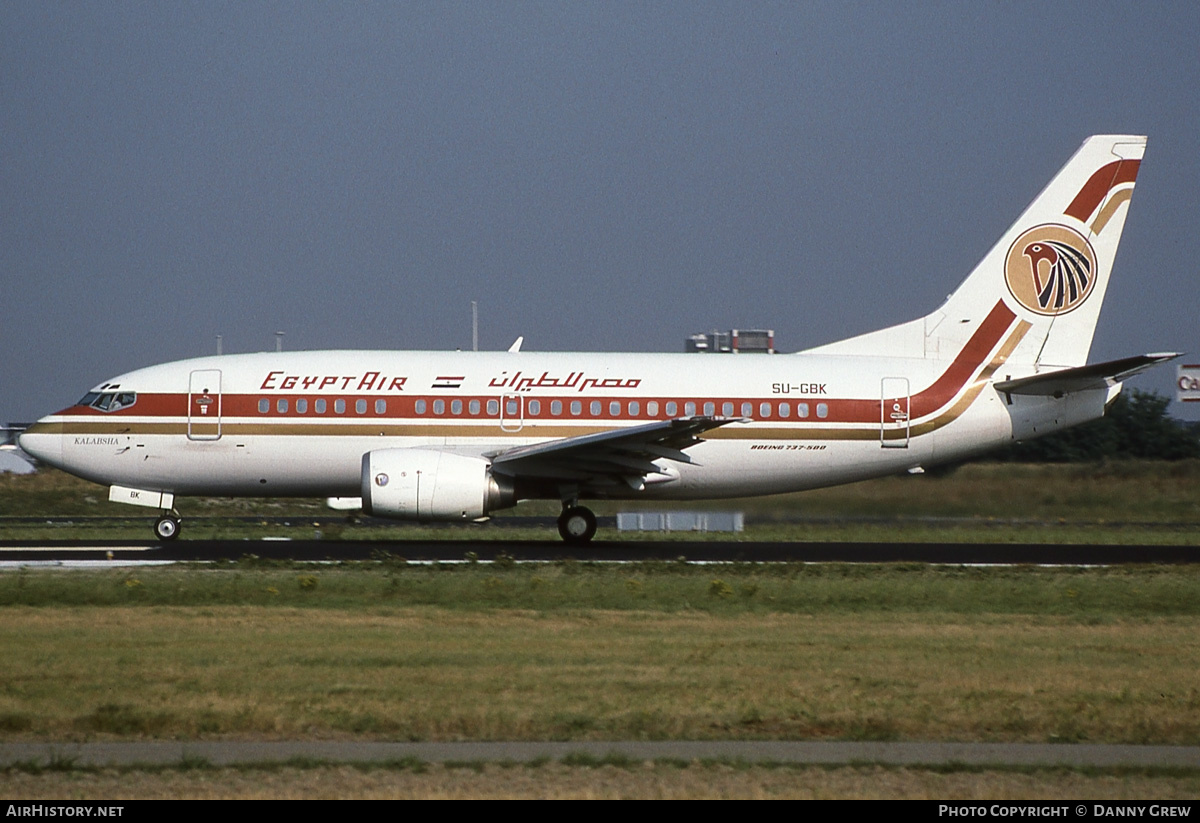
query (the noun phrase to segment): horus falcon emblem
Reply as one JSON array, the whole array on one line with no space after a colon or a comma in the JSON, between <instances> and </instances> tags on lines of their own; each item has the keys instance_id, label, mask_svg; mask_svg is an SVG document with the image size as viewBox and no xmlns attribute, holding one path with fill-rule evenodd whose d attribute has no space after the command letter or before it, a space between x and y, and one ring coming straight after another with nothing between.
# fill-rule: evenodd
<instances>
[{"instance_id":1,"label":"horus falcon emblem","mask_svg":"<svg viewBox=\"0 0 1200 823\"><path fill-rule=\"evenodd\" d=\"M1038 303L1041 308L1057 310L1075 303L1086 290L1092 278L1091 262L1086 255L1066 243L1050 240L1039 240L1027 245L1023 252L1029 260ZM1042 279L1042 262L1048 263L1046 280Z\"/></svg>"},{"instance_id":2,"label":"horus falcon emblem","mask_svg":"<svg viewBox=\"0 0 1200 823\"><path fill-rule=\"evenodd\" d=\"M1101 275L1096 254L1088 240L1075 229L1060 224L1041 224L1022 232L1013 242L1005 259L1004 276L1011 295L1025 309L1036 314L1051 316L1067 313L1082 305L1097 286Z\"/></svg>"}]
</instances>

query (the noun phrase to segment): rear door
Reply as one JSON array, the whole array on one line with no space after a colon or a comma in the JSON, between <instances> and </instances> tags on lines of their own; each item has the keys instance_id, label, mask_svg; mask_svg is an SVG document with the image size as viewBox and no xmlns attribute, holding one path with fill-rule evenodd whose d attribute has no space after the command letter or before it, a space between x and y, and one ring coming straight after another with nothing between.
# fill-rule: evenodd
<instances>
[{"instance_id":1,"label":"rear door","mask_svg":"<svg viewBox=\"0 0 1200 823\"><path fill-rule=\"evenodd\" d=\"M907 378L899 377L884 377L881 383L881 408L880 429L881 447L886 448L907 448L909 444L910 428L910 405L909 382Z\"/></svg>"}]
</instances>

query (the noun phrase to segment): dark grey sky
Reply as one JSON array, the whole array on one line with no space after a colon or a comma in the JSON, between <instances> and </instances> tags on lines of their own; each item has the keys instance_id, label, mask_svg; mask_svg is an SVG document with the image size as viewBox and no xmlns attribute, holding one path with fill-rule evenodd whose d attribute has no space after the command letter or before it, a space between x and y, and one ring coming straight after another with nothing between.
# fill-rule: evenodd
<instances>
[{"instance_id":1,"label":"dark grey sky","mask_svg":"<svg viewBox=\"0 0 1200 823\"><path fill-rule=\"evenodd\" d=\"M1091 359L1165 349L1199 351L1196 328L1200 208L1200 3L1172 3L512 3L38 3L0 4L0 263L5 295L0 323L0 420L26 420L59 409L104 378L142 365L214 352L218 333L227 352L270 349L275 330L286 330L286 348L470 348L470 299L480 301L481 348L502 348L524 334L527 350L680 350L686 333L718 327L771 327L782 350L795 350L918 316L936 308L1089 133L1146 133L1150 140ZM1169 393L1173 367L1133 384Z\"/></svg>"}]
</instances>

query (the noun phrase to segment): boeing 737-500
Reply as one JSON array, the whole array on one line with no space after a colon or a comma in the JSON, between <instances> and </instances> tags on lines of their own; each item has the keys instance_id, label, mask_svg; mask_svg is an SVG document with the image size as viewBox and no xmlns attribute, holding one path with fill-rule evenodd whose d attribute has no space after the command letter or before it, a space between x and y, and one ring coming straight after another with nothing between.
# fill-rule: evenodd
<instances>
[{"instance_id":1,"label":"boeing 737-500","mask_svg":"<svg viewBox=\"0 0 1200 823\"><path fill-rule=\"evenodd\" d=\"M597 527L585 499L681 500L793 492L934 466L1101 417L1127 377L1176 355L1152 354L1086 365L1146 141L1141 136L1097 136L1090 137L939 309L910 322L788 355L332 351L242 354L199 358L139 369L102 381L69 408L40 419L20 437L20 446L45 463L109 487L111 500L157 508L156 535L171 540L181 529L175 498L192 495L360 497L362 510L374 516L417 521L472 521L529 499L561 500L559 532L568 542L587 542Z\"/></svg>"}]
</instances>

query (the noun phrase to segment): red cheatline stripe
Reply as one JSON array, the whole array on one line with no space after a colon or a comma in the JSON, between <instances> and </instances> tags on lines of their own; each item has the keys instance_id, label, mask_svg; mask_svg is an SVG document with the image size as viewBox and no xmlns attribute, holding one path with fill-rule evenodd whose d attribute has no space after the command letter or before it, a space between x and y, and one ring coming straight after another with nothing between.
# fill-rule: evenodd
<instances>
[{"instance_id":1,"label":"red cheatline stripe","mask_svg":"<svg viewBox=\"0 0 1200 823\"><path fill-rule=\"evenodd\" d=\"M659 417L666 415L666 404L673 401L679 405L674 416L685 415L684 403L695 402L695 413L705 413L705 403L713 402L715 414L725 414L724 402L733 403L733 416L742 416L742 402L752 403L752 418L782 422L802 422L797 406L804 402L810 406L808 422L843 423L879 423L881 401L877 398L852 399L802 395L786 399L793 407L792 417L778 418L779 397L598 397L594 396L525 397L525 420L639 420L648 418L647 402L659 402ZM326 395L327 412L316 414L313 395L265 393L261 394L224 394L221 399L221 417L227 421L231 418L364 420L403 419L496 421L497 415L485 413L488 401L497 401L496 396L392 395ZM997 303L954 360L933 384L911 397L910 415L914 419L931 414L953 401L990 354L1016 317L1002 301ZM74 406L58 414L109 420L115 424L123 417L184 417L187 413L187 394L141 393L134 405L109 415L92 408ZM309 400L309 414L297 413L294 402L301 398ZM450 401L456 399L463 401L462 414L450 414ZM768 418L760 417L759 404L769 401L772 413ZM387 410L381 415L374 410L376 399L387 399ZM551 415L551 400L563 401L562 414ZM628 402L636 399L640 403L639 415L628 414ZM444 414L433 414L432 405L435 400L445 401ZM828 417L816 418L817 403L828 405ZM469 401L478 400L482 414L469 414ZM368 400L365 414L356 413L355 400ZM334 400L345 400L345 413L334 414ZM532 414L528 404L533 398L542 402L538 414ZM570 403L577 400L582 403L582 414L571 414ZM416 400L426 400L427 411L419 415L415 410ZM602 404L600 415L591 414L591 402L599 400ZM258 405L262 398L270 401L266 415L259 412ZM287 399L287 412L277 412L278 400ZM618 414L613 415L609 407L612 402L620 403ZM203 414L192 417L195 423L206 423Z\"/></svg>"},{"instance_id":2,"label":"red cheatline stripe","mask_svg":"<svg viewBox=\"0 0 1200 823\"><path fill-rule=\"evenodd\" d=\"M1121 184L1135 182L1140 165L1140 160L1118 160L1105 165L1095 172L1063 213L1084 222L1092 214L1112 188Z\"/></svg>"},{"instance_id":3,"label":"red cheatline stripe","mask_svg":"<svg viewBox=\"0 0 1200 823\"><path fill-rule=\"evenodd\" d=\"M1000 300L946 370L933 384L910 398L910 419L916 419L933 413L950 403L966 385L1015 320L1015 314ZM831 422L880 423L880 400L841 400L836 406L830 401ZM835 421L833 413L836 409L839 413Z\"/></svg>"}]
</instances>

